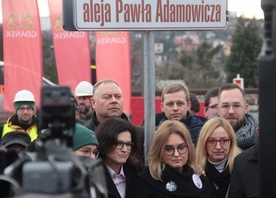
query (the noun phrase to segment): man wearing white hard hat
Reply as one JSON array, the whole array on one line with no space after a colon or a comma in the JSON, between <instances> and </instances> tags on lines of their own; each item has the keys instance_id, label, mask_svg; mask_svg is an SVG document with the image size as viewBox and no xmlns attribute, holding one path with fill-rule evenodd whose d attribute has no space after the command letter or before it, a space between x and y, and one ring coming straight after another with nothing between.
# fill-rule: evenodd
<instances>
[{"instance_id":1,"label":"man wearing white hard hat","mask_svg":"<svg viewBox=\"0 0 276 198\"><path fill-rule=\"evenodd\" d=\"M15 111L15 114L8 118L7 122L1 126L1 139L6 134L10 132L18 131L22 131L28 133L30 136L32 141L36 139L38 135L37 122L38 120L34 113L35 113L35 100L34 96L30 91L26 90L20 90L15 95L13 103Z\"/></svg>"},{"instance_id":2,"label":"man wearing white hard hat","mask_svg":"<svg viewBox=\"0 0 276 198\"><path fill-rule=\"evenodd\" d=\"M78 106L78 119L82 121L87 128L90 124L92 118L93 112L92 104L93 90L93 85L90 83L86 81L81 81L76 87L75 92L75 96L77 100Z\"/></svg>"}]
</instances>

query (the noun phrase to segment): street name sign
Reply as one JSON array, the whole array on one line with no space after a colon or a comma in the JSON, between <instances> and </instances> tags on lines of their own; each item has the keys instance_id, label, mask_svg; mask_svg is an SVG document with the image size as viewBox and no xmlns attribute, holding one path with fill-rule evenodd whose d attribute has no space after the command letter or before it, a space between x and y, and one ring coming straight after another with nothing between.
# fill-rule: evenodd
<instances>
[{"instance_id":1,"label":"street name sign","mask_svg":"<svg viewBox=\"0 0 276 198\"><path fill-rule=\"evenodd\" d=\"M74 0L73 11L74 21L74 25L77 30L94 30L98 31L117 30L123 31L128 30L198 30L219 29L223 29L227 27L227 0Z\"/></svg>"}]
</instances>

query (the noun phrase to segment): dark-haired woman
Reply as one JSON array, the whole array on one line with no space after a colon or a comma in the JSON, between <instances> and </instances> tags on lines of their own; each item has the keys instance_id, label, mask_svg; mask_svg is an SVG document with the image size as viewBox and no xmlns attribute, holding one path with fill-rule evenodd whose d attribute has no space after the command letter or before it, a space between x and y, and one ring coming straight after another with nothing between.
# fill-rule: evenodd
<instances>
[{"instance_id":1,"label":"dark-haired woman","mask_svg":"<svg viewBox=\"0 0 276 198\"><path fill-rule=\"evenodd\" d=\"M129 122L122 119L111 118L100 124L95 131L99 144L100 157L101 157L105 165L105 175L107 184L108 192L108 197L113 198L122 198L126 197L126 195L133 179L137 175L135 160L132 160L132 155L137 151L136 147L137 143L135 130Z\"/></svg>"}]
</instances>

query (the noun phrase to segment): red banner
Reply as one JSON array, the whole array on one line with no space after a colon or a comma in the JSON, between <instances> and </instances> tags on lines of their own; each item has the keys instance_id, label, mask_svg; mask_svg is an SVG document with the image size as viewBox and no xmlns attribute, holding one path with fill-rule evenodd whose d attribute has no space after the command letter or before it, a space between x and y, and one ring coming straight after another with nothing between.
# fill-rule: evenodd
<instances>
[{"instance_id":1,"label":"red banner","mask_svg":"<svg viewBox=\"0 0 276 198\"><path fill-rule=\"evenodd\" d=\"M53 39L54 48L58 77L59 81L59 85L69 86L74 93L75 88L80 81L86 81L91 82L91 71L90 67L91 65L90 50L90 46L89 35L87 32L75 31L64 31L62 23L62 0L48 0Z\"/></svg>"},{"instance_id":2,"label":"red banner","mask_svg":"<svg viewBox=\"0 0 276 198\"><path fill-rule=\"evenodd\" d=\"M131 114L130 106L131 90L131 82L130 51L130 47L129 36L130 38L129 32L96 32L96 62L97 70L96 68L97 77L97 81L108 78L112 79L118 83L121 89L123 94L124 104L124 113Z\"/></svg>"},{"instance_id":3,"label":"red banner","mask_svg":"<svg viewBox=\"0 0 276 198\"><path fill-rule=\"evenodd\" d=\"M37 0L19 0L2 0L3 23L4 61L4 109L10 111L14 111L13 104L13 100L16 92L22 89L26 89L30 91L34 94L37 107L40 103L40 91L42 84L42 42L39 13L38 11Z\"/></svg>"}]
</instances>

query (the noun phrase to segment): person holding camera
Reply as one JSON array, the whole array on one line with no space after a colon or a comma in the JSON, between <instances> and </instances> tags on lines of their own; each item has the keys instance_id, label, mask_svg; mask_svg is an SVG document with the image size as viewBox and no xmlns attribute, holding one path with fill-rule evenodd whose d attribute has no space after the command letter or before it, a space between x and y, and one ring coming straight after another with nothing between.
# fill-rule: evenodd
<instances>
[{"instance_id":1,"label":"person holding camera","mask_svg":"<svg viewBox=\"0 0 276 198\"><path fill-rule=\"evenodd\" d=\"M99 146L100 156L104 163L105 176L109 198L125 198L127 194L133 180L136 176L139 170L134 155L137 150L137 138L135 130L131 124L127 121L119 118L111 118L100 124L95 131L97 137L99 142Z\"/></svg>"},{"instance_id":2,"label":"person holding camera","mask_svg":"<svg viewBox=\"0 0 276 198\"><path fill-rule=\"evenodd\" d=\"M2 142L2 148L6 149L7 151L11 151L13 150L17 152L18 154L21 152L26 150L28 146L31 142L31 138L30 137L27 133L19 131L15 131L11 133L8 133L3 137Z\"/></svg>"},{"instance_id":3,"label":"person holding camera","mask_svg":"<svg viewBox=\"0 0 276 198\"><path fill-rule=\"evenodd\" d=\"M0 130L1 134L1 138L2 140L3 136L10 132L17 131L22 131L27 133L31 137L31 141L34 141L38 136L38 131L37 124L38 120L34 113L35 113L35 101L34 96L30 91L26 90L21 90L16 93L16 94L14 98L14 103L15 114L14 114L9 118L8 119L6 123L2 125Z\"/></svg>"},{"instance_id":4,"label":"person holding camera","mask_svg":"<svg viewBox=\"0 0 276 198\"><path fill-rule=\"evenodd\" d=\"M103 175L103 171L101 160L91 158L97 158L98 153L97 148L98 144L94 132L79 124L75 123L75 110L71 100L71 93L69 87L43 87L41 92L42 94L41 101L39 129L45 133L40 133L38 138L29 145L27 150L29 153L22 152L19 159L6 169L8 163L0 164L0 170L6 174L1 176L0 182L7 186L6 191L1 193L2 186L0 189L0 198L4 194L10 195L14 194L26 197L91 197L95 195L98 197L104 197L105 191L105 181L98 177L96 182L93 176L99 174ZM4 159L8 160L12 157L4 150L0 154L0 162ZM81 156L88 156L86 157L77 157L78 151ZM27 154L32 154L31 158ZM76 154L72 153L74 149ZM11 189L10 186L16 187Z\"/></svg>"},{"instance_id":5,"label":"person holding camera","mask_svg":"<svg viewBox=\"0 0 276 198\"><path fill-rule=\"evenodd\" d=\"M30 137L27 133L18 131L15 131L11 133L8 133L3 137L2 141L2 145L0 149L0 176L3 176L4 170L18 159L21 152L25 151L27 147L31 142L31 138ZM0 197L9 197L12 195L10 183L0 179Z\"/></svg>"}]
</instances>

